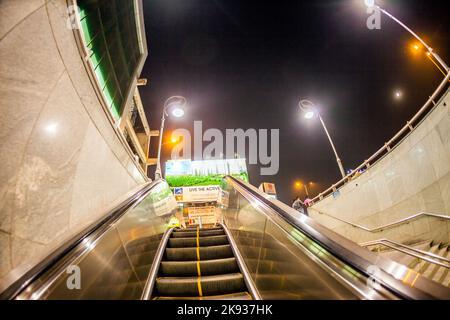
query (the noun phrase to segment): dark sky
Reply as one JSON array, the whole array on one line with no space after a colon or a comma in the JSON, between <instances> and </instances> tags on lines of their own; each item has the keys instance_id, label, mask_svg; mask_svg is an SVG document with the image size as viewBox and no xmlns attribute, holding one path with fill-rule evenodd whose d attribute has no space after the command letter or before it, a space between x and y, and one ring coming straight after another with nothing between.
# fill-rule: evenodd
<instances>
[{"instance_id":1,"label":"dark sky","mask_svg":"<svg viewBox=\"0 0 450 320\"><path fill-rule=\"evenodd\" d=\"M294 196L293 184L296 179L317 182L312 192L317 193L338 180L340 176L333 154L325 134L318 121L306 121L300 117L297 105L300 98L308 98L316 102L332 136L346 169L354 168L391 138L422 105L443 77L425 56L411 54L412 37L387 17L382 16L382 30L372 31L366 28L367 15L361 0L262 1L258 0L144 0L145 20L149 54L142 76L149 79L149 84L140 90L152 130L159 128L162 105L168 96L183 95L188 99L189 109L186 117L179 121L167 120L167 131L177 128L192 128L194 120L202 120L204 128L280 129L280 169L277 176L259 177L259 166L249 166L250 180L257 187L261 181L275 182L282 201L290 202ZM392 1L385 0L383 6L418 32L446 61L450 62L450 23L448 19L448 1L414 0ZM398 87L405 94L401 101L393 100L393 93ZM163 161L170 155L170 149L164 148Z\"/></svg>"}]
</instances>

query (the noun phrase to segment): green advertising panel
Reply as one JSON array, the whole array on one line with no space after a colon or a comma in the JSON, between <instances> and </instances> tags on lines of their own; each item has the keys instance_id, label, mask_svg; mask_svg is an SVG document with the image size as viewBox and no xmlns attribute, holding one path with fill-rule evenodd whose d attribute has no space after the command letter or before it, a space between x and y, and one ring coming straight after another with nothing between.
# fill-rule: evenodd
<instances>
[{"instance_id":1,"label":"green advertising panel","mask_svg":"<svg viewBox=\"0 0 450 320\"><path fill-rule=\"evenodd\" d=\"M184 160L170 160L166 162L165 171L165 179L171 187L221 185L222 178L226 175L230 175L248 182L249 180L245 159L222 159L218 160L202 160L198 161Z\"/></svg>"}]
</instances>

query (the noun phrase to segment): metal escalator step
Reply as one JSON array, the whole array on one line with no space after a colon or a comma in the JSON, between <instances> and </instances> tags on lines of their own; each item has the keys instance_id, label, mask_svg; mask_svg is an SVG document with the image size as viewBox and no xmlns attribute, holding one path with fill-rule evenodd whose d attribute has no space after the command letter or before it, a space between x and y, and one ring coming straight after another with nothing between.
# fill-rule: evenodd
<instances>
[{"instance_id":1,"label":"metal escalator step","mask_svg":"<svg viewBox=\"0 0 450 320\"><path fill-rule=\"evenodd\" d=\"M235 293L220 295L205 296L199 297L200 296L192 297L176 297L162 296L156 297L152 300L252 300L252 299L251 295L247 292L237 292L239 293Z\"/></svg>"},{"instance_id":2,"label":"metal escalator step","mask_svg":"<svg viewBox=\"0 0 450 320\"><path fill-rule=\"evenodd\" d=\"M178 228L174 229L174 232L191 231L195 231L197 230L197 226L193 227L189 227L182 229L184 228ZM211 230L223 230L223 229L220 225L219 227L203 228L199 228L200 231Z\"/></svg>"},{"instance_id":3,"label":"metal escalator step","mask_svg":"<svg viewBox=\"0 0 450 320\"><path fill-rule=\"evenodd\" d=\"M226 235L221 235L217 236L210 236L200 237L198 240L200 246L205 246L224 245L229 244L228 239ZM169 241L168 246L172 248L189 247L196 247L197 245L197 238L192 237L189 237L185 238L170 238Z\"/></svg>"},{"instance_id":4,"label":"metal escalator step","mask_svg":"<svg viewBox=\"0 0 450 320\"><path fill-rule=\"evenodd\" d=\"M172 232L172 237L175 238L182 238L193 237L197 237L197 231L179 231L175 232ZM219 230L209 230L199 231L199 235L200 237L207 236L224 235L225 234L222 228Z\"/></svg>"},{"instance_id":5,"label":"metal escalator step","mask_svg":"<svg viewBox=\"0 0 450 320\"><path fill-rule=\"evenodd\" d=\"M202 295L206 296L213 295L221 295L231 293L241 292L246 290L243 275L239 273L229 274L199 277L161 277L156 279L156 283L155 285L159 296L176 296L180 297L185 296L199 296L199 287L201 287Z\"/></svg>"},{"instance_id":6,"label":"metal escalator step","mask_svg":"<svg viewBox=\"0 0 450 320\"><path fill-rule=\"evenodd\" d=\"M198 249L200 257L200 260L206 260L219 259L233 257L233 253L230 245L218 245L220 246L199 247ZM188 261L199 260L197 256L197 248L193 247L191 248L166 248L165 253L166 260L171 261Z\"/></svg>"},{"instance_id":7,"label":"metal escalator step","mask_svg":"<svg viewBox=\"0 0 450 320\"><path fill-rule=\"evenodd\" d=\"M160 271L160 275L166 277L173 277L177 276L181 277L190 276L198 276L198 267L200 267L200 272L201 276L214 275L230 273L235 273L239 272L239 268L237 264L236 259L234 258L217 259L213 260L197 261L165 261L161 262Z\"/></svg>"}]
</instances>

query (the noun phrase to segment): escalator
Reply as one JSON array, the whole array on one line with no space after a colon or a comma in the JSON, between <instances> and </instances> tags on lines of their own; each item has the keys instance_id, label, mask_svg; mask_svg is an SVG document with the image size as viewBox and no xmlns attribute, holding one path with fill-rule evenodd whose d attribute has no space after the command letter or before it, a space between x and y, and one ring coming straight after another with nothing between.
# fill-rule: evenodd
<instances>
[{"instance_id":1,"label":"escalator","mask_svg":"<svg viewBox=\"0 0 450 320\"><path fill-rule=\"evenodd\" d=\"M152 295L154 300L193 299L232 299L247 300L252 298L245 284L244 277L239 268L237 261L227 237L222 226L217 228L201 229L196 228L188 229L177 229L173 231L165 249L164 259L160 264L159 274L155 282L155 288Z\"/></svg>"},{"instance_id":2,"label":"escalator","mask_svg":"<svg viewBox=\"0 0 450 320\"><path fill-rule=\"evenodd\" d=\"M150 183L123 202L111 209L100 219L67 241L39 263L22 272L15 272L0 285L0 299L29 299L190 300L231 299L243 300L280 299L298 300L411 299L450 299L450 289L425 278L413 270L361 247L324 227L313 220L278 201L267 197L256 188L234 177L225 177L221 186L227 200L216 208L220 218L212 228L182 227L170 225L174 217L181 221L183 216L167 183L161 180Z\"/></svg>"}]
</instances>

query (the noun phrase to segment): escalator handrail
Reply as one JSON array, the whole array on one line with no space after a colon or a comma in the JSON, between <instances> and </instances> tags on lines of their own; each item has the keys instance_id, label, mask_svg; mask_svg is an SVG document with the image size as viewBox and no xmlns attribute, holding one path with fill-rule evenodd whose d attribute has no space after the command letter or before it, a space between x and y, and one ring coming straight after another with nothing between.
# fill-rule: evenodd
<instances>
[{"instance_id":1,"label":"escalator handrail","mask_svg":"<svg viewBox=\"0 0 450 320\"><path fill-rule=\"evenodd\" d=\"M285 209L275 203L264 195L261 191L237 178L230 176L226 176L225 179L235 185L237 185L246 191L257 201L276 213L285 221L306 235L314 241L319 243L342 261L351 266L363 274L374 279L384 287L399 297L405 299L450 299L450 290L447 288L421 276L415 283L414 287L407 285L395 277L392 270L398 270L405 267L384 257L377 255L330 230L324 227L305 215L300 219L296 218ZM381 272L374 274L369 272L371 266L377 266Z\"/></svg>"},{"instance_id":2,"label":"escalator handrail","mask_svg":"<svg viewBox=\"0 0 450 320\"><path fill-rule=\"evenodd\" d=\"M152 296L153 291L155 282L158 275L161 263L170 237L174 229L175 228L170 228L164 233L156 253L145 285L144 290L141 296L141 300L150 300Z\"/></svg>"},{"instance_id":3,"label":"escalator handrail","mask_svg":"<svg viewBox=\"0 0 450 320\"><path fill-rule=\"evenodd\" d=\"M110 210L100 218L92 223L87 227L68 240L48 255L38 263L29 269L23 272L21 276L5 287L5 288L0 294L0 300L8 300L15 299L21 292L73 250L85 240L91 237L98 237L103 234L119 219L131 208L138 204L156 186L165 180L156 180L144 184L141 188L132 195Z\"/></svg>"}]
</instances>

